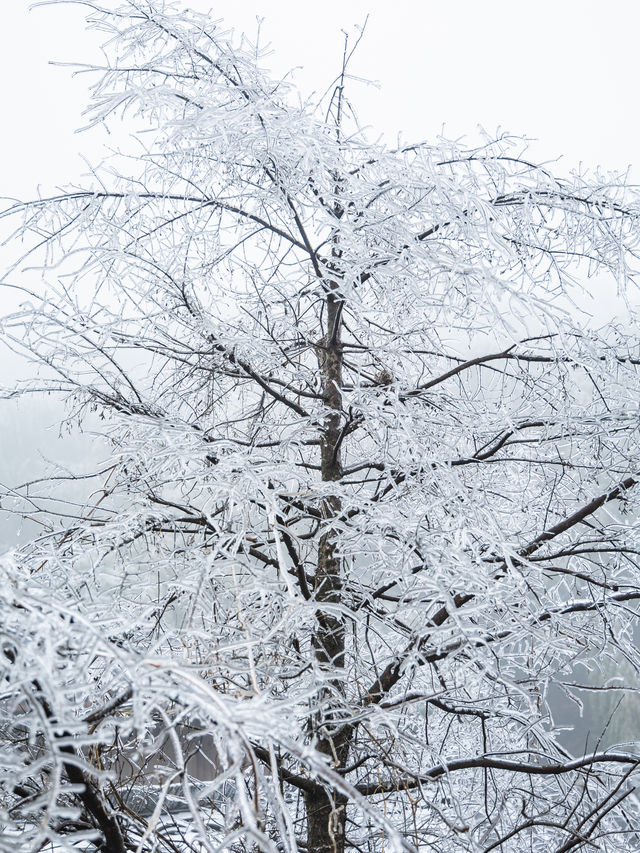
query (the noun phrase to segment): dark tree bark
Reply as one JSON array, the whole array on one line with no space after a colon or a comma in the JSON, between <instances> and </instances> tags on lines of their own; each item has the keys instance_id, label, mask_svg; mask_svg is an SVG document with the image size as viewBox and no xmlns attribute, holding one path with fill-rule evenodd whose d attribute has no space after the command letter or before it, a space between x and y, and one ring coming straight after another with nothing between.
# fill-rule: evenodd
<instances>
[{"instance_id":1,"label":"dark tree bark","mask_svg":"<svg viewBox=\"0 0 640 853\"><path fill-rule=\"evenodd\" d=\"M338 769L345 766L349 748L349 742L343 738L338 742L334 737L336 723L331 717L332 694L344 695L345 631L344 619L336 615L334 610L323 610L322 604L337 605L342 600L343 568L337 549L336 535L331 522L340 514L342 508L339 496L329 496L324 502L325 530L319 542L314 594L319 606L317 613L317 629L311 641L319 670L326 672L327 684L321 710L311 719L311 728L316 741L316 747ZM321 475L324 482L338 481L342 475L341 452L342 368L341 323L342 300L338 296L336 283L332 283L326 301L327 331L317 350L319 365L322 376L322 391L328 411L321 438ZM305 804L307 812L307 850L322 853L344 853L345 842L346 798L319 786L305 794Z\"/></svg>"}]
</instances>

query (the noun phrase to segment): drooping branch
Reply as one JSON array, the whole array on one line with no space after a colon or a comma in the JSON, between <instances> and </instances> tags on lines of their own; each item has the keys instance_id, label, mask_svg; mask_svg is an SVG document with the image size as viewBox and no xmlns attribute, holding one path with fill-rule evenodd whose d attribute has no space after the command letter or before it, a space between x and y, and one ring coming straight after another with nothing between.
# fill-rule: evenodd
<instances>
[{"instance_id":1,"label":"drooping branch","mask_svg":"<svg viewBox=\"0 0 640 853\"><path fill-rule=\"evenodd\" d=\"M389 663L367 691L365 703L378 704L398 682L402 678L404 662L415 655L417 660L424 665L444 659L452 652L460 648L462 641L458 641L433 654L421 653L430 639L432 629L440 627L451 617L453 611L447 606L442 606L427 620L426 633L412 640L402 653ZM566 518L532 540L528 545L515 550L514 560L525 559L539 549L543 544L564 533L583 521L607 503L618 498L638 483L637 477L628 477L614 488L603 493ZM640 599L640 593L634 591L620 593L606 597L601 601L578 602L559 609L557 613L585 612L599 609L608 602L620 602ZM453 607L458 610L475 599L476 595L472 593L456 593L452 598ZM534 621L542 622L551 618L551 612L538 615ZM512 631L508 630L500 634L487 638L491 640L510 636ZM506 561L500 558L500 563L506 568Z\"/></svg>"},{"instance_id":2,"label":"drooping branch","mask_svg":"<svg viewBox=\"0 0 640 853\"><path fill-rule=\"evenodd\" d=\"M365 796L381 795L392 791L418 787L423 783L437 779L447 774L463 770L475 769L500 770L532 776L558 776L605 763L629 765L634 769L640 766L640 757L631 753L603 752L588 755L563 763L538 763L518 761L491 756L453 760L433 767L423 773L401 778L390 782L374 783L367 785L357 786L358 791Z\"/></svg>"}]
</instances>

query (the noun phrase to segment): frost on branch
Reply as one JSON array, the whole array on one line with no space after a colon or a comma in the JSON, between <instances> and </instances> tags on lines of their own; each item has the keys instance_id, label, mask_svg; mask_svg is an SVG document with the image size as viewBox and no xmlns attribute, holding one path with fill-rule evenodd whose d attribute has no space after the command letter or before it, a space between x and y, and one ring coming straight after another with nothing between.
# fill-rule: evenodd
<instances>
[{"instance_id":1,"label":"frost on branch","mask_svg":"<svg viewBox=\"0 0 640 853\"><path fill-rule=\"evenodd\" d=\"M103 849L302 850L566 851L596 845L609 851L637 849L637 742L570 756L553 722L552 690L563 689L579 710L585 692L576 673L591 672L590 689L633 690L637 682L613 682L609 674L621 659L637 674L639 370L637 299L638 195L617 178L558 177L528 161L522 141L504 136L472 148L446 142L391 149L374 143L345 115L346 67L329 104L302 101L289 84L268 78L260 51L234 41L211 19L168 4L130 1L116 10L86 2L91 23L106 32L107 58L94 86L90 119L110 123L131 116L143 145L94 173L86 186L5 209L27 251L6 280L15 285L25 265L40 265L43 280L30 287L23 309L3 321L6 342L29 353L39 371L33 386L65 395L71 418L101 435L104 459L77 479L90 484L79 502L51 490L66 479L15 488L2 504L41 522L43 531L7 567L2 731L9 763L2 803L8 850L89 839ZM594 278L624 312L616 322L598 322L587 313Z\"/></svg>"},{"instance_id":2,"label":"frost on branch","mask_svg":"<svg viewBox=\"0 0 640 853\"><path fill-rule=\"evenodd\" d=\"M330 768L299 748L290 735L290 702L279 702L277 722L261 696L228 696L188 665L161 654L161 648L145 649L144 637L137 638L136 651L127 651L116 621L104 617L102 611L78 613L78 609L30 577L28 588L16 567L8 560L2 567L0 607L3 628L1 670L2 683L0 736L3 851L77 846L90 841L108 845L106 849L150 848L155 840L170 846L192 826L198 831L190 836L218 845L226 831L238 840L244 837L271 849L265 829L277 832L293 846L294 830L277 779L277 755L283 748L319 777L344 787L358 802L360 798ZM255 787L252 797L244 778L248 772ZM385 820L374 814L373 819L385 826ZM169 817L179 811L179 820Z\"/></svg>"}]
</instances>

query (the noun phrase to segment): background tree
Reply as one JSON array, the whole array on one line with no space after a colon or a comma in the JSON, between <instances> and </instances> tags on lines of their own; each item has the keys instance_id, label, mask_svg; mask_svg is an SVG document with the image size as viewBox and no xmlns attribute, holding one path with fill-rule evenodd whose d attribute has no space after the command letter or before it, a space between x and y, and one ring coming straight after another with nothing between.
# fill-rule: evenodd
<instances>
[{"instance_id":1,"label":"background tree","mask_svg":"<svg viewBox=\"0 0 640 853\"><path fill-rule=\"evenodd\" d=\"M86 1L90 22L106 33L107 60L93 89L92 121L135 120L141 145L131 156L117 155L84 187L7 208L30 259L40 258L44 283L4 325L6 339L41 365L36 387L64 394L74 418L98 431L111 449L99 470L81 475L94 485L89 499L59 508L46 484L27 484L4 499L43 525L43 533L5 562L2 601L2 850L24 849L89 840L101 849L359 850L628 850L640 848L634 787L640 758L632 746L569 756L558 741L547 702L550 685L571 693L574 667L623 658L638 672L633 638L638 598L638 327L631 303L625 322L596 329L583 308L588 276L599 271L623 298L634 283L638 235L638 197L619 179L560 179L526 160L523 142L503 136L471 150L452 143L410 145L395 151L366 141L346 99L348 50L329 102L302 101L286 82L270 80L250 43L235 44L211 19L159 1L129 0L117 8Z\"/></svg>"}]
</instances>

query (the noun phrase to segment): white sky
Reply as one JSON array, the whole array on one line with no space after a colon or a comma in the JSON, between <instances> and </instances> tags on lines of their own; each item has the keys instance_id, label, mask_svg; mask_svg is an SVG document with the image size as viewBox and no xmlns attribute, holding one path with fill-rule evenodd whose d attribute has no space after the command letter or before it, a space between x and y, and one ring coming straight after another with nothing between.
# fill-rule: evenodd
<instances>
[{"instance_id":1,"label":"white sky","mask_svg":"<svg viewBox=\"0 0 640 853\"><path fill-rule=\"evenodd\" d=\"M491 134L499 129L536 138L532 154L544 160L562 155L561 172L579 165L617 170L640 164L640 129L638 45L640 38L640 3L636 0L610 0L606 3L589 0L455 0L325 0L309 3L291 0L189 0L192 7L225 19L226 24L255 35L256 16L264 17L263 39L272 43L275 53L270 63L280 74L295 66L302 66L296 77L305 89L324 89L337 71L342 49L342 28L351 29L370 15L367 31L353 65L354 74L381 82L380 90L355 84L350 95L359 106L360 120L394 144L399 130L406 140L434 139L438 134L473 139L480 124ZM77 152L82 149L94 161L100 157L97 136L73 134L83 122L79 114L86 102L87 77L70 78L70 69L51 67L48 60L98 62L99 34L86 34L82 6L76 3L29 9L30 0L4 0L0 17L0 72L5 130L0 136L0 195L32 196L39 182L46 188L77 177L84 169Z\"/></svg>"}]
</instances>

